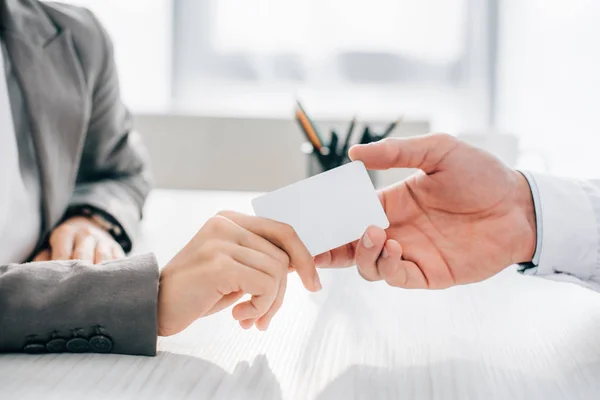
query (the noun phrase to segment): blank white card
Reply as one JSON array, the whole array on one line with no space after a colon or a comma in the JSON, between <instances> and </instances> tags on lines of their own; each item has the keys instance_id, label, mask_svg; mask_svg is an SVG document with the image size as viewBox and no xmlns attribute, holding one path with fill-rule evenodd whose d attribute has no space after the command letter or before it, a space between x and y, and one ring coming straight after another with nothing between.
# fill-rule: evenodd
<instances>
[{"instance_id":1,"label":"blank white card","mask_svg":"<svg viewBox=\"0 0 600 400\"><path fill-rule=\"evenodd\" d=\"M383 229L388 228L389 223L363 162L355 161L253 199L252 205L256 215L288 224L293 227L311 254L315 256L359 239L370 225L377 226Z\"/></svg>"}]
</instances>

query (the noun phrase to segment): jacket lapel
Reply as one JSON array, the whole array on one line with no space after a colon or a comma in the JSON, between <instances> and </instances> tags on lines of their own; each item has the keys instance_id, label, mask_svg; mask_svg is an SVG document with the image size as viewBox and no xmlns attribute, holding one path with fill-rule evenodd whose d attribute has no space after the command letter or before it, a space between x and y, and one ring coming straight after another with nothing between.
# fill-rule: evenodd
<instances>
[{"instance_id":1,"label":"jacket lapel","mask_svg":"<svg viewBox=\"0 0 600 400\"><path fill-rule=\"evenodd\" d=\"M25 104L35 145L43 192L42 200L44 220L43 232L50 230L62 217L73 191L90 105L86 96L84 78L74 49L70 31L66 30L59 31L51 22L37 2L6 0L2 14L3 36L24 96Z\"/></svg>"}]
</instances>

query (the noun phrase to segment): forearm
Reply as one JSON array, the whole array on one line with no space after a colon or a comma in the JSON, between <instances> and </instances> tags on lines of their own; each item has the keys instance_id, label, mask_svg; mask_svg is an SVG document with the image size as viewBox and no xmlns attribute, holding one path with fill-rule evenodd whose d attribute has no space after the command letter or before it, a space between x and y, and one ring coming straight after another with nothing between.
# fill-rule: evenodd
<instances>
[{"instance_id":1,"label":"forearm","mask_svg":"<svg viewBox=\"0 0 600 400\"><path fill-rule=\"evenodd\" d=\"M537 231L536 249L530 263L525 265L521 272L547 277L552 279L574 281L600 291L600 247L599 243L600 215L600 186L593 181L557 178L537 174L525 173L530 185L535 208Z\"/></svg>"},{"instance_id":2,"label":"forearm","mask_svg":"<svg viewBox=\"0 0 600 400\"><path fill-rule=\"evenodd\" d=\"M98 265L85 264L78 261L50 262L0 266L0 352L65 352L81 350L92 352L106 352L139 355L154 355L156 351L157 318L158 267L154 255L145 255ZM108 338L111 348L95 346L94 335ZM53 347L49 342L53 339L64 339L63 344L67 348ZM75 337L82 339L68 344Z\"/></svg>"}]
</instances>

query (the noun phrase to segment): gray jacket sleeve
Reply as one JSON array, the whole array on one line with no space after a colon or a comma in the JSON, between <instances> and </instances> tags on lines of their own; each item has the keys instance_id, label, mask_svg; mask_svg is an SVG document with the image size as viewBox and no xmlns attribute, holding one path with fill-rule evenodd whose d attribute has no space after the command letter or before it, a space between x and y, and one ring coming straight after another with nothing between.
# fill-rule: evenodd
<instances>
[{"instance_id":1,"label":"gray jacket sleeve","mask_svg":"<svg viewBox=\"0 0 600 400\"><path fill-rule=\"evenodd\" d=\"M74 35L76 46L81 47L80 53L91 89L92 107L74 192L69 207L90 206L111 216L120 226L124 235L124 240L120 240L126 252L130 250L141 215L143 205L151 187L148 157L144 146L137 133L133 130L131 115L121 100L117 71L114 60L112 43L106 32L93 15L86 10L81 10L97 28L98 34L85 40ZM94 42L91 46L95 51L90 50L90 39Z\"/></svg>"},{"instance_id":2,"label":"gray jacket sleeve","mask_svg":"<svg viewBox=\"0 0 600 400\"><path fill-rule=\"evenodd\" d=\"M114 353L151 356L156 354L157 326L157 297L159 278L157 262L153 255L144 255L98 265L92 265L77 261L57 261L38 263L0 265L0 352L44 353L49 352L89 352Z\"/></svg>"}]
</instances>

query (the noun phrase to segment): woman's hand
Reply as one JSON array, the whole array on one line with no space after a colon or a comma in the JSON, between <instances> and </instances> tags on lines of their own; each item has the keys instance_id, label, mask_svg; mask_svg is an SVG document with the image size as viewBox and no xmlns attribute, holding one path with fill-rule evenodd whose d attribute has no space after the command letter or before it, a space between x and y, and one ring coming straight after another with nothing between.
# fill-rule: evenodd
<instances>
[{"instance_id":1,"label":"woman's hand","mask_svg":"<svg viewBox=\"0 0 600 400\"><path fill-rule=\"evenodd\" d=\"M97 264L125 257L123 249L106 230L91 219L83 216L76 216L66 220L54 229L51 234L49 240L49 248L43 250L37 254L33 261L67 260L74 259L86 261L92 263Z\"/></svg>"},{"instance_id":2,"label":"woman's hand","mask_svg":"<svg viewBox=\"0 0 600 400\"><path fill-rule=\"evenodd\" d=\"M161 273L158 306L159 336L169 336L180 332L197 319L222 310L233 304L246 294L252 295L250 299L233 307L233 316L246 330L256 323L257 329L266 330L271 320L282 304L287 282L288 267L294 266L307 289L317 292L321 287L312 257L291 227L271 220L230 212L221 212L207 222L187 245L171 260Z\"/></svg>"}]
</instances>

